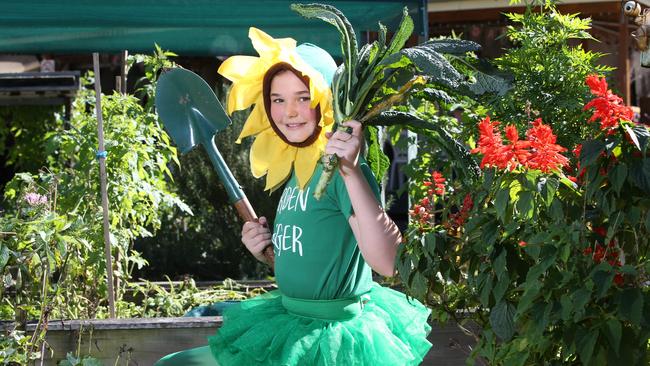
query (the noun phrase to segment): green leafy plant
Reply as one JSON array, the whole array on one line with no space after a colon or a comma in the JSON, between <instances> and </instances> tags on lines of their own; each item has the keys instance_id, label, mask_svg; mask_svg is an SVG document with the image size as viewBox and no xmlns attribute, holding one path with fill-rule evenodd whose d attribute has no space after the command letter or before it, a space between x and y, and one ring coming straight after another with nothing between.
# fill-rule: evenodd
<instances>
[{"instance_id":1,"label":"green leafy plant","mask_svg":"<svg viewBox=\"0 0 650 366\"><path fill-rule=\"evenodd\" d=\"M5 365L25 365L34 360L40 358L40 351L34 351L31 341L31 337L27 336L24 331L14 330L7 330L0 338L0 361Z\"/></svg>"},{"instance_id":2,"label":"green leafy plant","mask_svg":"<svg viewBox=\"0 0 650 366\"><path fill-rule=\"evenodd\" d=\"M92 75L82 80L84 87L73 104L68 129L47 133L43 148L48 159L43 163L49 167L37 174L19 173L7 185L4 195L4 210L0 215L0 274L2 278L0 312L4 320L15 320L16 329L24 331L27 320L37 320L37 326L28 343L29 351L20 357L31 357L42 345L48 320L54 318L92 318L102 314L105 306L106 292L102 215L99 203L99 172L95 155L97 144L97 125L94 113L94 95L88 88ZM172 191L170 165L178 162L175 149L162 129L153 110L142 106L139 99L129 95L102 96L106 140L111 242L116 265L110 269L118 280L118 300L123 294L134 267L145 265L145 260L131 248L136 238L151 235L160 225L161 216L175 206L189 213L189 209Z\"/></svg>"},{"instance_id":3,"label":"green leafy plant","mask_svg":"<svg viewBox=\"0 0 650 366\"><path fill-rule=\"evenodd\" d=\"M128 289L129 297L133 300L120 302L117 306L121 309L121 313L133 317L178 317L183 316L193 309L202 306L209 306L219 302L228 301L239 301L247 299L265 292L263 288L245 286L230 279L224 280L222 284L213 285L207 288L199 288L193 279L189 278L176 285L170 279L165 286L147 281L140 283L130 283Z\"/></svg>"},{"instance_id":4,"label":"green leafy plant","mask_svg":"<svg viewBox=\"0 0 650 366\"><path fill-rule=\"evenodd\" d=\"M341 44L344 61L338 68L334 75L332 86L335 129L342 128L339 124L348 120L355 119L363 123L372 119L391 109L396 105L407 103L409 95L419 90L436 98L444 98L444 93L438 86L448 89L462 88L469 93L481 94L490 88L500 87L495 83L486 82L489 78L482 74L480 78L469 81L453 67L443 54L462 54L480 48L474 42L451 39L431 40L412 48L403 48L413 31L413 22L405 7L400 25L387 44L387 28L380 23L378 40L364 46L359 50L353 28L343 14L337 9L331 6L322 4L293 4L292 9L307 18L317 18L335 26L341 35ZM314 194L317 199L324 191L338 163L337 157L328 155L324 160L324 170ZM371 167L381 178L388 167L388 158L376 155L371 160L376 167ZM381 147L370 147L371 151L379 152ZM377 139L371 137L370 141L376 144ZM375 119L376 125L381 119Z\"/></svg>"},{"instance_id":5,"label":"green leafy plant","mask_svg":"<svg viewBox=\"0 0 650 366\"><path fill-rule=\"evenodd\" d=\"M434 307L434 317L443 321L452 318L461 324L471 321L482 327L475 335L478 342L472 356L493 364L517 365L546 363L603 365L618 362L640 365L648 361L648 351L650 291L648 287L650 220L648 140L650 133L647 127L630 122L631 113L608 88L603 79L592 76L586 80L595 98L584 107L594 108L592 122L582 121L591 132L590 138L577 149L571 165L576 178L563 173L569 164L550 127L539 120L531 122L525 138L520 138L514 123L507 126L503 137L499 123L486 118L480 123L478 145L473 151L482 156L483 173L473 186L446 179L436 171L417 185L415 195L420 198L411 213L413 219L398 259L398 270L412 295L422 299ZM467 319L458 315L464 308Z\"/></svg>"},{"instance_id":6,"label":"green leafy plant","mask_svg":"<svg viewBox=\"0 0 650 366\"><path fill-rule=\"evenodd\" d=\"M75 357L71 352L67 352L66 359L59 362L58 365L61 366L105 366L100 361L95 358L89 356L81 357Z\"/></svg>"},{"instance_id":7,"label":"green leafy plant","mask_svg":"<svg viewBox=\"0 0 650 366\"><path fill-rule=\"evenodd\" d=\"M513 13L505 14L513 24L508 26L506 35L514 46L501 57L495 60L495 65L499 70L513 79L513 88L502 97L485 100L495 118L508 121L515 124L519 129L524 129L529 121L540 115L557 132L560 143L567 146L571 146L586 138L590 132L582 122L590 116L582 108L582 102L589 97L589 90L584 83L586 76L595 72L601 74L611 71L612 67L596 64L597 60L602 57L601 53L584 50L580 44L573 45L576 41L587 40L596 40L590 35L591 19L581 18L576 14L563 14L558 11L554 1L538 1L539 8L529 6L523 14Z\"/></svg>"},{"instance_id":8,"label":"green leafy plant","mask_svg":"<svg viewBox=\"0 0 650 366\"><path fill-rule=\"evenodd\" d=\"M5 320L13 320L15 325L7 328L15 345L5 343L1 345L0 352L15 352L15 356L29 360L40 356L41 346L44 339L48 322L62 293L62 286L67 280L69 259L83 244L76 238L82 238L85 231L83 220L74 217L74 213L61 213L57 204L58 193L56 183L51 174L45 172L40 179L29 174L20 173L7 186L7 193L20 192L12 203L12 211L0 216L0 271L2 278L0 312ZM25 331L27 320L38 319L35 329L27 341L21 334Z\"/></svg>"},{"instance_id":9,"label":"green leafy plant","mask_svg":"<svg viewBox=\"0 0 650 366\"><path fill-rule=\"evenodd\" d=\"M432 306L432 319L444 322L452 318L478 342L467 362L495 365L572 364L606 365L623 363L641 365L648 363L650 293L648 285L650 225L648 127L631 122L633 114L609 88L604 79L590 74L609 70L593 64L598 56L567 45L569 40L588 36L589 21L557 13L553 1L543 1L537 12L530 8L522 15L512 17L516 24L508 30L517 45L496 62L502 71L512 73L512 88L499 98L481 98L478 104L460 100L466 113L455 122L443 115L432 115L426 107L409 117L425 132L417 159L405 171L415 180L410 191L414 201L409 228L397 263L400 277L412 295ZM439 142L428 122L442 119L452 138ZM473 148L475 156L465 160L450 154L448 147L454 139L463 149ZM476 174L467 174L466 166L482 167Z\"/></svg>"}]
</instances>

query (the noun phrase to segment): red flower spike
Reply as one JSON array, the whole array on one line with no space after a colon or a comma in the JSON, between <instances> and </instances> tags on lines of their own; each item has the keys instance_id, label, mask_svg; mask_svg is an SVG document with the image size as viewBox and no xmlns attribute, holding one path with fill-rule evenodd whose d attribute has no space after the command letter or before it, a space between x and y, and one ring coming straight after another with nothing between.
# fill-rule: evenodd
<instances>
[{"instance_id":1,"label":"red flower spike","mask_svg":"<svg viewBox=\"0 0 650 366\"><path fill-rule=\"evenodd\" d=\"M578 144L572 151L575 157L578 158L580 157L581 152L582 148L582 144Z\"/></svg>"},{"instance_id":2,"label":"red flower spike","mask_svg":"<svg viewBox=\"0 0 650 366\"><path fill-rule=\"evenodd\" d=\"M597 234L603 237L606 237L607 233L607 231L604 227L600 226L596 226L598 227L593 227L592 231Z\"/></svg>"},{"instance_id":3,"label":"red flower spike","mask_svg":"<svg viewBox=\"0 0 650 366\"><path fill-rule=\"evenodd\" d=\"M531 145L532 153L526 164L528 168L540 170L547 173L553 170L557 170L568 165L568 159L559 153L566 151L568 149L556 144L557 136L553 134L551 127L543 123L540 117L533 122L533 127L527 131L527 138Z\"/></svg>"},{"instance_id":4,"label":"red flower spike","mask_svg":"<svg viewBox=\"0 0 650 366\"><path fill-rule=\"evenodd\" d=\"M591 75L586 78L585 82L590 88L592 94L597 96L584 106L584 110L594 109L594 113L589 120L590 123L600 119L600 128L608 134L613 134L621 119L631 121L634 115L631 108L623 104L623 99L612 93L608 88L605 78L600 78L596 75Z\"/></svg>"},{"instance_id":5,"label":"red flower spike","mask_svg":"<svg viewBox=\"0 0 650 366\"><path fill-rule=\"evenodd\" d=\"M622 274L621 273L617 273L614 277L613 281L616 285L620 287L624 285L624 278Z\"/></svg>"},{"instance_id":6,"label":"red flower spike","mask_svg":"<svg viewBox=\"0 0 650 366\"><path fill-rule=\"evenodd\" d=\"M432 178L435 183L437 184L441 184L446 182L446 180L442 174L436 171L435 170L432 174Z\"/></svg>"},{"instance_id":7,"label":"red flower spike","mask_svg":"<svg viewBox=\"0 0 650 366\"><path fill-rule=\"evenodd\" d=\"M493 122L487 117L479 123L479 130L480 134L478 147L470 151L474 153L480 153L484 155L480 164L481 168L492 166L501 169L508 169L512 171L521 165L547 173L561 168L568 165L568 159L559 153L566 151L565 147L555 144L557 138L552 132L550 126L544 125L541 119L534 120L533 127L526 132L527 140L523 141L519 139L519 135L515 126L511 125L506 126L505 133L509 144L504 145L499 132L496 128L500 122Z\"/></svg>"},{"instance_id":8,"label":"red flower spike","mask_svg":"<svg viewBox=\"0 0 650 366\"><path fill-rule=\"evenodd\" d=\"M522 240L521 242L520 240L518 244L520 248L521 246L522 248L527 246L527 242L526 242Z\"/></svg>"}]
</instances>

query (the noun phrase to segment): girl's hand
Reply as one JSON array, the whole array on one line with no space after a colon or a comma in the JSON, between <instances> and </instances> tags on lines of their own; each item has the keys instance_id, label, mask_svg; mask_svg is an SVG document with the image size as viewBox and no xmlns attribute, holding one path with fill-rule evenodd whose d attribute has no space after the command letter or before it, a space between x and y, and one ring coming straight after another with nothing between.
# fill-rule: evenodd
<instances>
[{"instance_id":1,"label":"girl's hand","mask_svg":"<svg viewBox=\"0 0 650 366\"><path fill-rule=\"evenodd\" d=\"M261 262L269 264L263 253L265 248L270 245L273 245L271 239L272 235L268 227L267 219L265 217L261 217L256 221L249 221L244 223L241 234L242 238L242 242L255 258Z\"/></svg>"},{"instance_id":2,"label":"girl's hand","mask_svg":"<svg viewBox=\"0 0 650 366\"><path fill-rule=\"evenodd\" d=\"M338 155L339 159L339 168L342 175L345 176L351 173L358 168L358 161L362 140L362 127L361 123L355 120L352 120L342 123L342 126L346 126L352 129L351 134L340 130L326 135L329 139L329 140L325 148L325 153Z\"/></svg>"}]
</instances>

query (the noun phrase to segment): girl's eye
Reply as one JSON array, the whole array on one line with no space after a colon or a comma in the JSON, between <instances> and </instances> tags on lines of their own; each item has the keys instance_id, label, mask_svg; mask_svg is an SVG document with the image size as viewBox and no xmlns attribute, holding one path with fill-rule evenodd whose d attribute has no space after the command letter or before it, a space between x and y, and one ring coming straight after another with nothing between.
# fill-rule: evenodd
<instances>
[{"instance_id":1,"label":"girl's eye","mask_svg":"<svg viewBox=\"0 0 650 366\"><path fill-rule=\"evenodd\" d=\"M300 102L304 102L309 101L312 99L309 97L300 97L299 100Z\"/></svg>"},{"instance_id":2,"label":"girl's eye","mask_svg":"<svg viewBox=\"0 0 650 366\"><path fill-rule=\"evenodd\" d=\"M274 98L276 99L272 99L272 103L282 103L284 100L281 98Z\"/></svg>"}]
</instances>

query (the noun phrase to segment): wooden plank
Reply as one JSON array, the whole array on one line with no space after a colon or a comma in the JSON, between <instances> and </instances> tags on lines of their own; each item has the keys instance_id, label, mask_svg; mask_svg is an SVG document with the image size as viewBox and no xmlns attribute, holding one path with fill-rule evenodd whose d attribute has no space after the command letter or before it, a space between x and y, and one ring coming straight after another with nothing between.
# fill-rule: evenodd
<instances>
[{"instance_id":1,"label":"wooden plank","mask_svg":"<svg viewBox=\"0 0 650 366\"><path fill-rule=\"evenodd\" d=\"M67 321L51 322L46 339L50 349L46 354L44 365L56 366L59 361L65 358L67 352L75 352L79 350L81 355L90 355L96 358L106 365L152 365L159 359L167 354L191 348L206 345L208 336L213 336L222 322L221 317L203 317L199 318L168 318Z\"/></svg>"},{"instance_id":2,"label":"wooden plank","mask_svg":"<svg viewBox=\"0 0 650 366\"><path fill-rule=\"evenodd\" d=\"M629 52L629 40L631 37L628 27L629 18L622 12L620 14L619 28L618 59L617 72L618 70L617 82L623 101L626 105L630 105L631 97L631 90Z\"/></svg>"}]
</instances>

